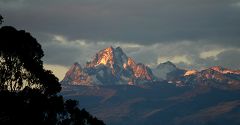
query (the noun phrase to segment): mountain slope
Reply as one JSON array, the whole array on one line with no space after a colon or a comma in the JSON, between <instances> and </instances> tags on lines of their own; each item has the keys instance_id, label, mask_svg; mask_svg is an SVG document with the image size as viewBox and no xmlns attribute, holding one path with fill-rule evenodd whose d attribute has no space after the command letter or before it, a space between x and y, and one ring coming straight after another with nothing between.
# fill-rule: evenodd
<instances>
[{"instance_id":1,"label":"mountain slope","mask_svg":"<svg viewBox=\"0 0 240 125\"><path fill-rule=\"evenodd\" d=\"M239 125L240 122L239 118L240 110L240 90L228 90L215 88L203 87L192 88L187 86L181 87L176 87L174 84L162 83L157 84L146 84L143 86L116 85L106 86L63 86L62 94L67 98L73 98L79 100L80 106L85 107L93 114L99 118L103 119L107 124L116 125L128 124L135 125L151 125L155 124L172 125L182 125L186 124L197 125L207 125L211 124L223 125L228 124L235 125Z\"/></svg>"}]
</instances>

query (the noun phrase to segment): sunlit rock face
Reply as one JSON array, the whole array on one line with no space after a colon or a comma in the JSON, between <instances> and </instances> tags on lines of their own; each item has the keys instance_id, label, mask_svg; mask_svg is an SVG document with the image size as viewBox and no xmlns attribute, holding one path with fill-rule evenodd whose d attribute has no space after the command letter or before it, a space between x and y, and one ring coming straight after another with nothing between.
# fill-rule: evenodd
<instances>
[{"instance_id":1,"label":"sunlit rock face","mask_svg":"<svg viewBox=\"0 0 240 125\"><path fill-rule=\"evenodd\" d=\"M197 74L198 71L196 70L187 70L184 75L185 76L187 76Z\"/></svg>"},{"instance_id":2,"label":"sunlit rock face","mask_svg":"<svg viewBox=\"0 0 240 125\"><path fill-rule=\"evenodd\" d=\"M66 83L75 85L79 85L81 83L83 85L91 85L92 81L92 78L85 72L84 71L80 65L81 64L75 63L74 63L68 71L65 76L63 82Z\"/></svg>"},{"instance_id":3,"label":"sunlit rock face","mask_svg":"<svg viewBox=\"0 0 240 125\"><path fill-rule=\"evenodd\" d=\"M92 61L87 62L84 68L83 69L79 68L70 68L70 69L66 74L65 79L64 77L63 83L66 83L76 85L92 85L99 84L103 85L120 84L128 84L130 85L141 84L145 82L151 82L154 78L151 69L143 64L139 63L135 63L135 61L131 58L126 55L120 47L115 48L111 47L109 47L102 50L97 53L96 54ZM75 64L71 67L76 67ZM75 69L80 69L78 70ZM80 79L85 79L83 80Z\"/></svg>"},{"instance_id":4,"label":"sunlit rock face","mask_svg":"<svg viewBox=\"0 0 240 125\"><path fill-rule=\"evenodd\" d=\"M231 70L224 68L220 66L216 66L209 68L215 71L219 72L223 74L240 74L240 70Z\"/></svg>"},{"instance_id":5,"label":"sunlit rock face","mask_svg":"<svg viewBox=\"0 0 240 125\"><path fill-rule=\"evenodd\" d=\"M100 67L105 66L111 69L111 71L113 75L117 75L123 71L120 71L124 69L124 64L127 64L128 58L125 53L123 53L122 49L119 47L115 49L113 47L109 47L107 48L102 50L97 53L92 61L88 62L87 61L86 67L89 68L96 68Z\"/></svg>"},{"instance_id":6,"label":"sunlit rock face","mask_svg":"<svg viewBox=\"0 0 240 125\"><path fill-rule=\"evenodd\" d=\"M224 88L239 87L240 83L240 78L239 71L227 69L219 66L214 66L200 71L192 70L186 71L186 72L183 76L177 77L173 80L180 85L194 86L209 85L211 86Z\"/></svg>"}]
</instances>

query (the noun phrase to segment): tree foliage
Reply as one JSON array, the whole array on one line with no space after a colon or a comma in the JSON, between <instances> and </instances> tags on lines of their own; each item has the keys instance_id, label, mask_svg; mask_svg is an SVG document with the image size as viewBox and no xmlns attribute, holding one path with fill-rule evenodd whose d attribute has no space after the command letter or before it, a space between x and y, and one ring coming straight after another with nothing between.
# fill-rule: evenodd
<instances>
[{"instance_id":1,"label":"tree foliage","mask_svg":"<svg viewBox=\"0 0 240 125\"><path fill-rule=\"evenodd\" d=\"M57 94L61 91L61 86L57 78L53 75L51 71L44 69L42 60L41 60L44 55L41 46L36 39L31 36L31 34L26 32L22 30L18 31L13 27L9 26L5 26L0 28L0 103L0 125L87 125L104 125L104 123L96 118L91 116L88 112L83 109L79 109L77 106L77 102L73 100L64 101L63 97ZM2 17L0 14L0 23L2 23Z\"/></svg>"},{"instance_id":2,"label":"tree foliage","mask_svg":"<svg viewBox=\"0 0 240 125\"><path fill-rule=\"evenodd\" d=\"M1 25L3 21L3 18L0 14L0 25Z\"/></svg>"},{"instance_id":3,"label":"tree foliage","mask_svg":"<svg viewBox=\"0 0 240 125\"><path fill-rule=\"evenodd\" d=\"M41 46L30 34L22 30L18 31L14 28L9 26L5 26L0 29L0 84L0 89L3 90L18 91L22 89L26 86L31 87L36 87L42 90L43 93L50 95L55 94L61 90L60 84L58 83L58 79L49 71L43 69L43 63L41 59L44 55L43 50L42 52Z\"/></svg>"}]
</instances>

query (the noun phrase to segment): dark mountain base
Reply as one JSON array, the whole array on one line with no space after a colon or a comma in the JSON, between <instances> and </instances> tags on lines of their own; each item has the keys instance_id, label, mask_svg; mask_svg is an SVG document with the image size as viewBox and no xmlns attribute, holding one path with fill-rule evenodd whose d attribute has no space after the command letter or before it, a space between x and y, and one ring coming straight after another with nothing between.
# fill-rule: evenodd
<instances>
[{"instance_id":1,"label":"dark mountain base","mask_svg":"<svg viewBox=\"0 0 240 125\"><path fill-rule=\"evenodd\" d=\"M165 125L184 125L188 124L195 125L224 125L228 124L235 125L240 125L240 91L236 89L235 90L227 89L219 89L208 87L175 87L175 85L164 83L157 84L151 84L135 86L123 85L101 86L63 86L62 94L67 98L72 98L79 100L80 108L84 107L99 118L103 120L109 125L154 125L158 124Z\"/></svg>"}]
</instances>

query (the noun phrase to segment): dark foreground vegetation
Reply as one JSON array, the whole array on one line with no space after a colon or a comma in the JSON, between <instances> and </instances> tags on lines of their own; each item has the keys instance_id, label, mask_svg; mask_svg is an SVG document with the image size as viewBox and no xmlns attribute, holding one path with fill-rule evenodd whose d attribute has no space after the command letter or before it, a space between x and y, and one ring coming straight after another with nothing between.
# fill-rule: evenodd
<instances>
[{"instance_id":1,"label":"dark foreground vegetation","mask_svg":"<svg viewBox=\"0 0 240 125\"><path fill-rule=\"evenodd\" d=\"M84 109L79 109L77 105L77 101L73 100L64 100L63 97L58 94L61 90L61 86L56 77L52 73L52 72L43 68L43 63L41 59L45 55L40 45L35 38L32 37L30 33L26 32L23 30L17 30L13 27L9 26L2 26L0 29L0 125L87 125L105 125L102 121L92 116ZM0 14L0 26L3 22L3 18Z\"/></svg>"}]
</instances>

